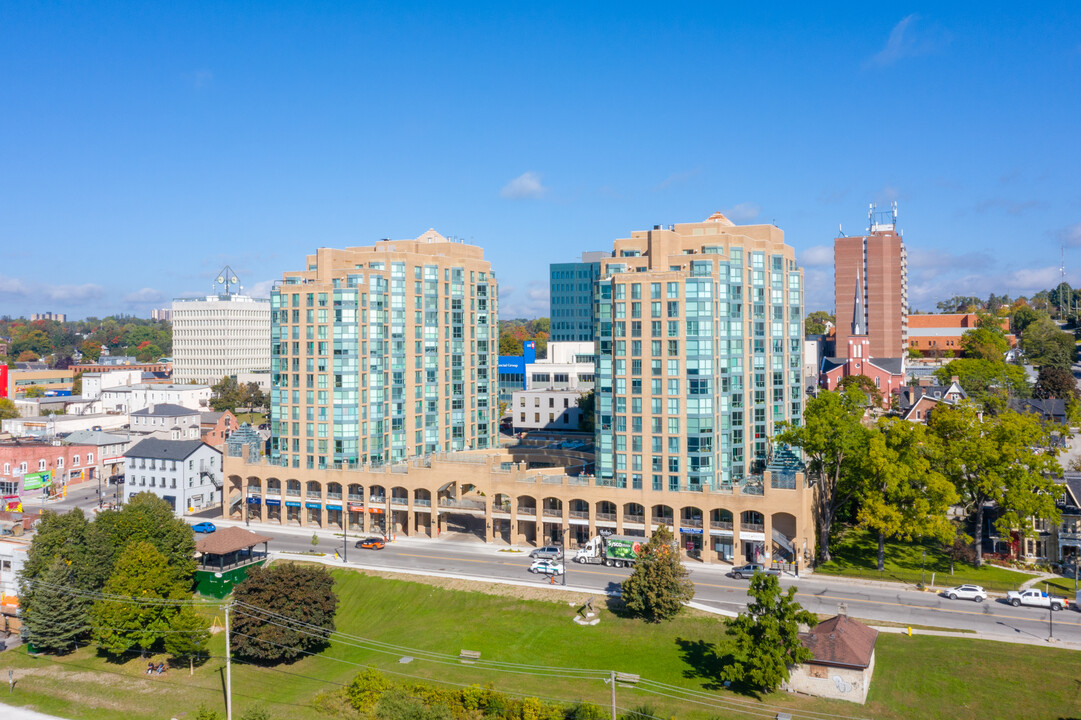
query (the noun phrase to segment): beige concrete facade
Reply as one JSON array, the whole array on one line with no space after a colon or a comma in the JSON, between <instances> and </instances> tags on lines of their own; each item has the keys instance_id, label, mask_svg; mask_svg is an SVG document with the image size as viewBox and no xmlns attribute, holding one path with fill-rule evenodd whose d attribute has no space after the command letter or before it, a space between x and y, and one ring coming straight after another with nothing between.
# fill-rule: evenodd
<instances>
[{"instance_id":1,"label":"beige concrete facade","mask_svg":"<svg viewBox=\"0 0 1081 720\"><path fill-rule=\"evenodd\" d=\"M294 469L378 465L430 454L490 447L497 438L498 342L496 280L481 248L448 240L432 230L413 240L381 241L370 247L322 248L306 258L305 271L287 272L271 296L271 407L272 457Z\"/></svg>"},{"instance_id":2,"label":"beige concrete facade","mask_svg":"<svg viewBox=\"0 0 1081 720\"><path fill-rule=\"evenodd\" d=\"M526 545L557 541L566 529L569 548L605 530L620 535L647 535L662 524L671 528L684 541L691 535L711 538L700 560L743 562L757 545L772 547L777 531L800 557L814 552L813 492L800 473L793 483L775 483L767 471L761 488L692 493L662 490L619 488L593 477L565 475L559 468L529 469L532 464L580 464L591 455L540 448L510 448L497 451L456 453L416 459L402 465L355 469L299 470L249 460L226 455L223 517L261 521L308 528L342 529L343 513L348 510L349 532L398 534L433 537L447 530L450 517L472 519L473 530L487 541ZM731 546L732 552L718 551L717 544Z\"/></svg>"},{"instance_id":3,"label":"beige concrete facade","mask_svg":"<svg viewBox=\"0 0 1081 720\"><path fill-rule=\"evenodd\" d=\"M719 212L702 222L660 226L614 241L614 257L603 260L597 295L598 310L596 391L597 474L621 487L647 486L694 493L707 489L740 491L742 483L756 482L771 453L770 441L781 422L799 423L804 406L802 327L803 275L782 230L772 225L736 226Z\"/></svg>"}]
</instances>

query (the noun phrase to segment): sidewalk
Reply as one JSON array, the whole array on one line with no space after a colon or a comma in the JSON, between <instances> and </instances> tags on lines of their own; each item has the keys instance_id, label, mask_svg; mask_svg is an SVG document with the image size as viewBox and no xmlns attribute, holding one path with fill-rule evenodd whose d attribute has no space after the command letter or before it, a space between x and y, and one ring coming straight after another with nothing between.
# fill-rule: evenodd
<instances>
[{"instance_id":1,"label":"sidewalk","mask_svg":"<svg viewBox=\"0 0 1081 720\"><path fill-rule=\"evenodd\" d=\"M40 713L20 707L6 704L0 702L0 707L4 708L0 715L6 720L66 720L57 716L48 715Z\"/></svg>"},{"instance_id":2,"label":"sidewalk","mask_svg":"<svg viewBox=\"0 0 1081 720\"><path fill-rule=\"evenodd\" d=\"M963 639L977 639L998 642L1060 648L1070 650L1081 651L1081 643L1056 639L1052 640L1018 631L1014 635L998 634L956 632L924 629L911 629L911 636L925 635ZM888 627L869 625L882 633L898 634L907 635L909 630L903 627Z\"/></svg>"}]
</instances>

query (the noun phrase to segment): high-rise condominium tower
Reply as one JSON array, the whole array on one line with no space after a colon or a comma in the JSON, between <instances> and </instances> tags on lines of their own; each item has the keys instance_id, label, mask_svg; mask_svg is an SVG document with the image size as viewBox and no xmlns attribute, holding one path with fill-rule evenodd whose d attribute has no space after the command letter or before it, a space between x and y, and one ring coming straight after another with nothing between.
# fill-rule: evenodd
<instances>
[{"instance_id":1,"label":"high-rise condominium tower","mask_svg":"<svg viewBox=\"0 0 1081 720\"><path fill-rule=\"evenodd\" d=\"M802 352L803 276L781 230L771 225L736 226L719 212L704 222L655 227L615 242L614 258L604 260L597 289L596 456L597 475L622 487L677 491L728 488L759 472L770 454L770 440L781 421L799 422L803 411Z\"/></svg>"},{"instance_id":2,"label":"high-rise condominium tower","mask_svg":"<svg viewBox=\"0 0 1081 720\"><path fill-rule=\"evenodd\" d=\"M496 281L480 247L450 241L431 229L414 240L380 241L371 247L321 248L307 258L304 271L286 273L272 292L272 459L288 467L319 468L391 463L436 452L497 446L497 358L498 342Z\"/></svg>"}]
</instances>

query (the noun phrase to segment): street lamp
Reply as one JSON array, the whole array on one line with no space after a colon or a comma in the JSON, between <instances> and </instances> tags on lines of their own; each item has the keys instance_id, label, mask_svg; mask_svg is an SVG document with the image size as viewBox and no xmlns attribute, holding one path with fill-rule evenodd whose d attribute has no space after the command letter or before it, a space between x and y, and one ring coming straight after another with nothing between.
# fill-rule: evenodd
<instances>
[{"instance_id":1,"label":"street lamp","mask_svg":"<svg viewBox=\"0 0 1081 720\"><path fill-rule=\"evenodd\" d=\"M926 552L925 548L922 553L921 564L921 589L925 588L925 568Z\"/></svg>"}]
</instances>

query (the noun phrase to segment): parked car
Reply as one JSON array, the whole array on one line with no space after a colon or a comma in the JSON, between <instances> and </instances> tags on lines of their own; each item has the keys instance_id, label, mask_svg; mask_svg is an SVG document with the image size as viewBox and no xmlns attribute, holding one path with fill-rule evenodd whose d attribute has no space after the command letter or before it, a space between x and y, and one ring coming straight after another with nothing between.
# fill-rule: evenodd
<instances>
[{"instance_id":1,"label":"parked car","mask_svg":"<svg viewBox=\"0 0 1081 720\"><path fill-rule=\"evenodd\" d=\"M529 571L536 574L561 575L564 573L564 567L562 563L549 560L537 560L531 564Z\"/></svg>"},{"instance_id":2,"label":"parked car","mask_svg":"<svg viewBox=\"0 0 1081 720\"><path fill-rule=\"evenodd\" d=\"M562 550L557 546L545 546L543 547L537 548L530 552L529 558L549 560L562 560L563 556Z\"/></svg>"},{"instance_id":3,"label":"parked car","mask_svg":"<svg viewBox=\"0 0 1081 720\"><path fill-rule=\"evenodd\" d=\"M780 576L780 572L774 569L765 567L764 565L757 563L750 563L740 567L734 567L730 573L735 579L742 579L745 577L752 577L755 572L760 572L766 575Z\"/></svg>"},{"instance_id":4,"label":"parked car","mask_svg":"<svg viewBox=\"0 0 1081 720\"><path fill-rule=\"evenodd\" d=\"M1037 607L1049 608L1054 611L1062 610L1064 608L1068 607L1069 601L1065 598L1054 596L1037 589L1030 589L1021 591L1008 591L1006 601L1013 606L1016 607L1023 605Z\"/></svg>"},{"instance_id":5,"label":"parked car","mask_svg":"<svg viewBox=\"0 0 1081 720\"><path fill-rule=\"evenodd\" d=\"M355 543L355 547L365 549L369 549L380 550L385 548L385 539L378 537L370 537L359 540Z\"/></svg>"},{"instance_id":6,"label":"parked car","mask_svg":"<svg viewBox=\"0 0 1081 720\"><path fill-rule=\"evenodd\" d=\"M212 533L216 531L216 527L213 523L209 522L202 522L192 526L193 531L196 533Z\"/></svg>"},{"instance_id":7,"label":"parked car","mask_svg":"<svg viewBox=\"0 0 1081 720\"><path fill-rule=\"evenodd\" d=\"M942 594L952 600L961 599L972 600L979 603L988 598L987 594L981 586L969 584L958 586L943 591Z\"/></svg>"}]
</instances>

